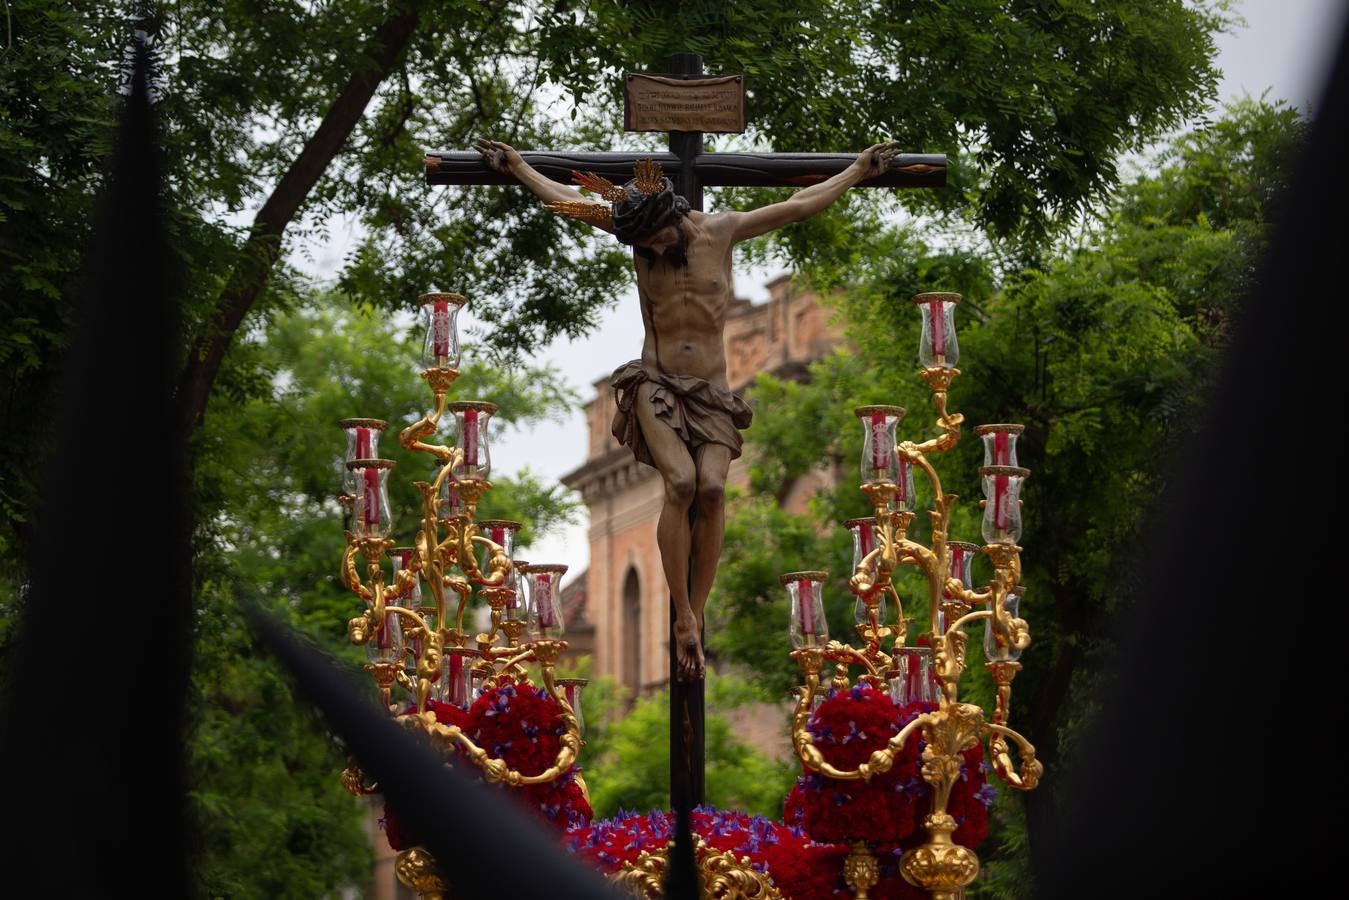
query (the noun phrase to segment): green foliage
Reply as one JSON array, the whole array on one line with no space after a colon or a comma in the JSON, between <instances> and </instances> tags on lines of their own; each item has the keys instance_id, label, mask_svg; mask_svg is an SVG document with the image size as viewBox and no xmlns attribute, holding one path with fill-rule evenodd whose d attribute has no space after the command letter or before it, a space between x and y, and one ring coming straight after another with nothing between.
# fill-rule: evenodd
<instances>
[{"instance_id":1,"label":"green foliage","mask_svg":"<svg viewBox=\"0 0 1349 900\"><path fill-rule=\"evenodd\" d=\"M845 579L852 558L838 526L842 519L867 513L853 474L862 436L850 412L855 406L884 401L908 408L900 439L922 440L932 433L927 389L913 374L919 322L909 297L922 290L955 290L966 295L958 313L962 376L952 386L950 409L964 413L967 427L983 422L1024 422L1018 456L1033 472L1026 489L1022 611L1035 637L1016 683L1011 723L1030 738L1051 770L1059 769L1091 714L1116 617L1132 597L1135 553L1149 518L1164 513L1168 452L1196 424L1207 386L1265 239L1273 193L1304 126L1288 107L1249 101L1230 107L1220 121L1177 139L1152 172L1127 185L1072 246L1060 245L1038 269L1009 268L994 252L937 252L904 227L876 242L880 251L838 301L854 347L814 364L809 384L783 384L764 377L755 387L752 482L758 494L735 506L711 611L718 616L713 647L779 691L792 675L783 660L786 603L776 575L791 570L826 568L834 575L829 586L831 632L851 637ZM1025 799L1026 836L1018 801L1000 800L991 880L979 890L1012 897L1028 870L1024 852L1053 817L1054 787L1049 780ZM964 497L952 517L951 538L978 541L981 443L969 436L936 463L944 491ZM843 487L818 496L807 516L790 516L777 506L792 482L817 466L839 473ZM928 627L921 585L900 580L912 639ZM961 688L973 701L988 704L992 685L976 661ZM919 480L920 509L931 503L931 487ZM974 565L976 582L990 574L982 560ZM913 531L924 540L922 516Z\"/></svg>"},{"instance_id":2,"label":"green foliage","mask_svg":"<svg viewBox=\"0 0 1349 900\"><path fill-rule=\"evenodd\" d=\"M612 816L620 809L643 811L669 808L669 693L666 689L638 699L625 715L602 719L587 733L587 746L583 753L585 773L597 819ZM736 738L727 719L719 713L762 698L761 694L732 676L713 676L707 681L706 754L706 803L721 808L730 808L774 818L781 817L783 800L795 777L795 766L769 759ZM587 719L590 723L590 692L587 688ZM604 694L613 698L612 688Z\"/></svg>"},{"instance_id":3,"label":"green foliage","mask_svg":"<svg viewBox=\"0 0 1349 900\"><path fill-rule=\"evenodd\" d=\"M210 584L201 592L200 631L191 695L195 726L189 757L189 795L201 844L194 871L199 894L208 898L328 897L347 885L363 883L369 876L373 859L362 819L364 804L339 787L335 779L348 762L309 703L295 696L290 681L266 651L256 645L228 584Z\"/></svg>"},{"instance_id":4,"label":"green foliage","mask_svg":"<svg viewBox=\"0 0 1349 900\"><path fill-rule=\"evenodd\" d=\"M432 0L418 4L418 26L347 140L314 161L315 186L284 201L296 209L278 249L300 251L338 216L361 225L360 242L334 276L347 296L375 308L407 309L413 297L436 286L470 295L490 353L515 359L559 335L586 334L629 277L625 253L511 188L425 188L423 151L468 147L477 134L491 134L524 148L603 149L631 141L616 132L622 71L663 68L669 52L701 51L710 70L746 73L751 134L734 144L783 150L853 150L890 136L909 149L952 153L951 189L904 194L911 209L967 208L997 233L1036 238L1100 198L1116 181L1114 159L1201 111L1215 84L1213 33L1228 24L1223 3L1140 0L1007 4L1001 0L940 4L895 0L869 5L823 0L656 3ZM159 5L145 25L159 54L158 107L165 139L170 227L182 264L188 347L214 334L225 286L260 261L241 257L246 222L283 179L351 77L369 70L371 36L408 4L355 0L320 4L186 1ZM6 379L0 401L6 433L37 449L0 463L1 551L28 533L34 474L53 397L101 160L106 156L122 47L133 29L124 4L19 0L7 6L13 36L0 93L0 309L10 326L0 340ZM874 198L851 200L769 242L800 263L847 273L877 220ZM248 314L263 318L296 302L296 273L263 265L266 283ZM220 387L228 392L249 379L242 365ZM763 192L729 192L730 203L761 201Z\"/></svg>"},{"instance_id":5,"label":"green foliage","mask_svg":"<svg viewBox=\"0 0 1349 900\"><path fill-rule=\"evenodd\" d=\"M76 250L89 236L90 200L103 173L93 162L107 156L117 62L124 37L107 19L82 15L69 5L38 0L15 0L6 5L6 19L13 28L10 44L0 54L4 75L0 80L0 323L0 417L12 446L24 448L0 459L0 566L13 573L16 535L30 524L35 461L45 459L47 405L59 375L59 360L70 322L68 298L76 288L79 264Z\"/></svg>"},{"instance_id":6,"label":"green foliage","mask_svg":"<svg viewBox=\"0 0 1349 900\"><path fill-rule=\"evenodd\" d=\"M865 4L825 0L709 0L560 3L544 18L543 73L580 101L600 96L616 104L620 71L637 67L660 71L669 53L701 52L708 71L746 74L746 113L754 139L781 151L857 150L888 136L912 151L951 153L953 190L905 198L917 204L971 205L981 221L1000 234L1041 234L1103 196L1116 179L1115 161L1122 151L1139 149L1202 110L1216 88L1213 35L1230 22L1223 3L1147 2L1016 2L979 0L951 3L894 0ZM803 228L818 236L820 221Z\"/></svg>"}]
</instances>

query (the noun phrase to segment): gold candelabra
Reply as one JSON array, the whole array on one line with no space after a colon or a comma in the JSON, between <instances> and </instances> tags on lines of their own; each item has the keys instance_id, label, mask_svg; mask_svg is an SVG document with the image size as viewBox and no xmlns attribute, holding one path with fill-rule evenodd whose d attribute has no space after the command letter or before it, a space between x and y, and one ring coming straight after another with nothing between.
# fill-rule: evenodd
<instances>
[{"instance_id":1,"label":"gold candelabra","mask_svg":"<svg viewBox=\"0 0 1349 900\"><path fill-rule=\"evenodd\" d=\"M422 376L434 396L434 409L398 434L402 448L432 456L431 480L413 482L421 495L421 518L411 547L394 548L387 485L394 462L378 458L378 440L388 424L378 419L345 419L339 424L347 434L346 479L340 500L351 520L340 568L342 584L366 603L363 612L347 622L349 640L368 649L370 671L385 705L399 722L469 759L489 782L518 786L551 782L571 770L582 746L580 699L585 679L556 679L555 666L566 647L559 583L566 565L530 565L514 558L515 535L521 524L503 520L477 520L477 506L491 489L488 423L497 407L482 401L447 402L448 391L459 375L460 349L456 319L466 300L457 294L433 293L418 298L427 324ZM544 689L558 705L564 727L557 756L545 771L526 775L477 745L459 726L440 722L428 702L434 700L466 709L479 692L498 686L507 678L524 679L530 664L538 665ZM396 869L399 879L425 897L439 897L446 888L429 853L418 846L400 853ZM475 591L490 609L490 628L474 636L465 630L465 612ZM356 795L378 793L378 784L370 783L353 763L342 775L342 785ZM454 438L446 444L431 443L447 411L454 417ZM392 698L395 686L403 689L415 700L415 709L402 714ZM422 606L423 584L432 597L430 606ZM386 585L385 558L390 558L391 577Z\"/></svg>"},{"instance_id":2,"label":"gold candelabra","mask_svg":"<svg viewBox=\"0 0 1349 900\"><path fill-rule=\"evenodd\" d=\"M1013 789L1033 790L1044 770L1028 740L1007 725L1013 679L1021 667L1018 657L1031 641L1027 623L1017 616L1020 598L1021 485L1030 473L1017 465L1015 447L1020 425L984 425L974 430L984 440L982 547L947 539L955 496L946 494L930 458L953 449L959 440L964 416L947 410L947 390L959 372L954 316L959 294L925 293L913 297L923 316L919 375L931 389L938 435L920 443L896 440L895 428L906 412L897 406L867 406L855 410L864 427L861 486L875 515L846 523L854 537L854 567L850 582L861 649L828 638L821 593L826 572L794 572L780 577L790 596L792 654L804 676L792 722L793 747L805 767L830 779L865 781L892 768L909 739L922 737L921 777L932 786L931 808L924 820L928 841L904 854L899 865L904 878L940 900L956 899L979 874L978 855L951 840L958 823L946 810L953 784L960 776L962 753L987 739L994 772ZM831 686L846 689L852 665L865 670L858 678L882 690L888 684L896 701L929 700L937 707L913 718L857 768L839 769L828 762L808 729L826 662L835 665ZM959 700L959 684L967 663L965 626L981 620L985 623L984 650L998 692L990 719L979 706ZM914 566L926 577L931 647L905 647L907 621L892 576L899 566ZM845 879L861 899L878 880L877 861L865 842L856 842L844 865ZM907 533L915 517L914 472L925 477L933 496L930 542L926 547ZM970 578L970 562L977 554L987 557L994 571L990 581L976 589ZM895 626L886 625L886 600L895 603ZM1010 747L1017 744L1021 765L1014 767ZM893 636L890 654L881 647Z\"/></svg>"}]
</instances>

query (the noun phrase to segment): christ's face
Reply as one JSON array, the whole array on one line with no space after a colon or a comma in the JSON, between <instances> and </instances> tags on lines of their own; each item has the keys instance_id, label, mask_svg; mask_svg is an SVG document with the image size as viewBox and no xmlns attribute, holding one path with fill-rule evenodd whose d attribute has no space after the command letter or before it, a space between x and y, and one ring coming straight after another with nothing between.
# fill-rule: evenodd
<instances>
[{"instance_id":1,"label":"christ's face","mask_svg":"<svg viewBox=\"0 0 1349 900\"><path fill-rule=\"evenodd\" d=\"M636 242L637 246L650 250L656 256L662 256L672 249L677 248L682 244L681 234L677 225L669 225Z\"/></svg>"}]
</instances>

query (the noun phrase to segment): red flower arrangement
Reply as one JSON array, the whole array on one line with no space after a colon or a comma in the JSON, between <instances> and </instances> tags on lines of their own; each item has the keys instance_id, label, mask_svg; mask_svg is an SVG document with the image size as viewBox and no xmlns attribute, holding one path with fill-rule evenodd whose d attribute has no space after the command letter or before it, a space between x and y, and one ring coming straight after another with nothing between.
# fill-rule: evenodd
<instances>
[{"instance_id":1,"label":"red flower arrangement","mask_svg":"<svg viewBox=\"0 0 1349 900\"><path fill-rule=\"evenodd\" d=\"M785 801L784 821L820 843L848 843L861 840L893 848L908 848L924 842L927 836L921 822L930 810L930 786L922 778L920 756L925 743L920 739L908 741L890 771L875 776L868 782L835 780L808 771L800 777ZM853 769L881 749L898 730L921 713L936 708L931 704L912 704L901 709L894 704L888 694L861 683L847 691L835 692L821 703L807 727L826 760L839 769ZM987 837L987 811L993 792L986 782L982 747L965 751L960 778L953 787L947 810L959 824L952 840L973 849Z\"/></svg>"},{"instance_id":2,"label":"red flower arrangement","mask_svg":"<svg viewBox=\"0 0 1349 900\"><path fill-rule=\"evenodd\" d=\"M565 732L560 708L547 692L528 683L506 680L503 684L483 693L467 711L451 704L428 700L427 707L441 724L459 726L468 737L494 757L502 758L509 767L526 775L538 775L553 765L561 746L560 735ZM552 782L517 787L499 786L510 796L550 825L564 831L585 827L593 817L593 811L576 779L580 766L575 766ZM391 847L399 851L417 843L404 830L386 802L382 824ZM413 706L404 712L413 713L417 708Z\"/></svg>"},{"instance_id":3,"label":"red flower arrangement","mask_svg":"<svg viewBox=\"0 0 1349 900\"><path fill-rule=\"evenodd\" d=\"M891 770L867 782L834 780L811 774L802 775L786 800L785 823L700 806L693 814L693 829L711 849L746 857L791 900L841 900L852 896L841 874L851 841L869 841L877 855L880 879L870 892L878 900L922 900L926 893L906 883L898 870L903 851L927 840L921 821L928 811L930 788L920 776L921 738L909 742ZM645 851L663 852L673 838L673 814L656 811L644 816L621 811L614 819L591 823L593 813L576 780L578 766L548 784L503 789L553 826L567 831L567 848L604 871L615 872ZM431 701L438 721L458 725L479 745L524 774L538 774L554 763L564 729L557 703L529 682L507 682L483 694L468 711ZM808 725L826 759L839 768L854 768L880 749L899 728L933 705L896 706L885 693L863 684L825 699ZM953 840L974 849L985 839L993 790L987 783L982 746L965 752L960 778L954 785L947 808L958 824ZM386 808L385 829L392 848L399 850L414 843Z\"/></svg>"},{"instance_id":4,"label":"red flower arrangement","mask_svg":"<svg viewBox=\"0 0 1349 900\"><path fill-rule=\"evenodd\" d=\"M755 870L770 877L777 888L790 900L844 900L854 895L843 880L843 861L851 849L846 846L813 843L798 829L755 816L700 807L694 810L691 827L713 850L728 851L738 858L747 857ZM617 873L627 862L635 862L643 851L663 853L673 838L674 818L671 813L654 811L646 815L624 812L571 834L566 845L570 851L604 871ZM879 858L881 879L870 893L881 900L924 900L926 893L905 883L898 871L898 855L882 853Z\"/></svg>"}]
</instances>

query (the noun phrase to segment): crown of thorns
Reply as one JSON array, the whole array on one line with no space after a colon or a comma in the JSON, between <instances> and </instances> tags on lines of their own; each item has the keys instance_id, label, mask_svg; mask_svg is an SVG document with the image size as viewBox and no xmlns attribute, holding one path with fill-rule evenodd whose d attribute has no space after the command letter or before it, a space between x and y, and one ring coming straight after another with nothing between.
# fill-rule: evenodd
<instances>
[{"instance_id":1,"label":"crown of thorns","mask_svg":"<svg viewBox=\"0 0 1349 900\"><path fill-rule=\"evenodd\" d=\"M572 170L572 181L585 190L598 194L609 203L600 203L588 201L553 201L546 204L549 210L583 220L593 225L604 226L613 224L614 204L628 198L627 188L617 185L595 172L581 172ZM663 190L665 180L662 167L651 158L639 160L634 164L634 178L631 183L640 193L648 197L658 194Z\"/></svg>"}]
</instances>

